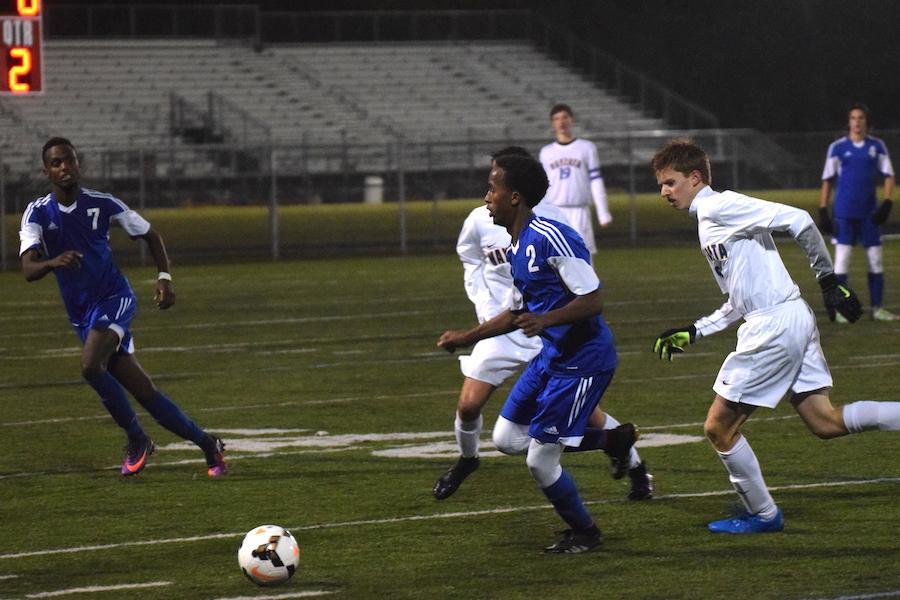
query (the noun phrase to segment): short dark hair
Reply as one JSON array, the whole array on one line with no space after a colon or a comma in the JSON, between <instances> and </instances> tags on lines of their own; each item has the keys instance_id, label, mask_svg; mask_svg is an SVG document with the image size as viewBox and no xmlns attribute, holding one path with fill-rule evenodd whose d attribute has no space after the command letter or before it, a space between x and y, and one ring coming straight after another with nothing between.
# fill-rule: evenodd
<instances>
[{"instance_id":1,"label":"short dark hair","mask_svg":"<svg viewBox=\"0 0 900 600\"><path fill-rule=\"evenodd\" d=\"M651 162L652 170L657 173L670 168L686 176L695 170L700 172L701 181L707 185L711 184L711 170L709 158L705 151L690 139L684 138L675 138L656 153Z\"/></svg>"},{"instance_id":2,"label":"short dark hair","mask_svg":"<svg viewBox=\"0 0 900 600\"><path fill-rule=\"evenodd\" d=\"M542 200L549 186L549 181L542 165L537 160L530 156L510 155L505 155L495 158L495 166L504 170L504 181L507 187L521 195L529 207L534 207Z\"/></svg>"},{"instance_id":3,"label":"short dark hair","mask_svg":"<svg viewBox=\"0 0 900 600\"><path fill-rule=\"evenodd\" d=\"M572 109L568 104L562 103L557 103L551 108L550 113L550 119L557 113L562 112L567 112L571 118L575 115Z\"/></svg>"},{"instance_id":4,"label":"short dark hair","mask_svg":"<svg viewBox=\"0 0 900 600\"><path fill-rule=\"evenodd\" d=\"M57 136L55 137L51 137L43 146L41 156L43 164L47 165L46 157L46 153L53 147L62 145L69 146L74 152L75 148L71 141L66 138Z\"/></svg>"},{"instance_id":5,"label":"short dark hair","mask_svg":"<svg viewBox=\"0 0 900 600\"><path fill-rule=\"evenodd\" d=\"M511 146L507 146L491 154L491 159L495 161L498 157L505 156L517 156L532 157L531 153L523 147L513 145Z\"/></svg>"},{"instance_id":6,"label":"short dark hair","mask_svg":"<svg viewBox=\"0 0 900 600\"><path fill-rule=\"evenodd\" d=\"M847 111L848 118L850 113L854 110L861 110L865 115L868 126L871 126L870 119L870 112L869 108L865 103L857 101L851 104Z\"/></svg>"}]
</instances>

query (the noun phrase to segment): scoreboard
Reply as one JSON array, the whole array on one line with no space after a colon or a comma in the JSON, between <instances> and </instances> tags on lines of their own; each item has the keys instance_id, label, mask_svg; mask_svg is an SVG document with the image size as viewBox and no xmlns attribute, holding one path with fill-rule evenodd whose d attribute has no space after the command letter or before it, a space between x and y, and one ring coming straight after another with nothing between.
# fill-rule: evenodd
<instances>
[{"instance_id":1,"label":"scoreboard","mask_svg":"<svg viewBox=\"0 0 900 600\"><path fill-rule=\"evenodd\" d=\"M41 26L42 0L0 0L0 34L2 34L2 47L0 57L0 94L22 94L41 93L43 89L42 64L42 30Z\"/></svg>"}]
</instances>

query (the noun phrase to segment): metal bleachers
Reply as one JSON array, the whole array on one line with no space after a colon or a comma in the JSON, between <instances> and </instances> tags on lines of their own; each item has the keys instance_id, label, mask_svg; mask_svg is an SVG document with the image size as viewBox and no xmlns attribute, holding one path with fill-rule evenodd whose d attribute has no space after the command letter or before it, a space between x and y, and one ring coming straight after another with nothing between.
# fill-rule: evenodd
<instances>
[{"instance_id":1,"label":"metal bleachers","mask_svg":"<svg viewBox=\"0 0 900 600\"><path fill-rule=\"evenodd\" d=\"M47 135L65 135L81 146L98 148L159 147L189 148L192 142L179 136L173 125L173 96L200 115L209 112L212 93L237 114L226 126L236 128L235 117L261 131L255 142L304 147L327 145L383 146L395 141L456 142L478 139L550 139L548 111L553 103L563 101L573 106L581 129L602 132L661 128L662 122L644 116L632 106L550 58L527 42L491 42L275 45L263 48L204 40L46 41L44 47L45 91L42 95L0 98L0 135L14 140L33 157L33 145ZM3 159L9 169L17 170L28 161L15 162L16 144L12 144ZM247 139L231 139L231 143L247 143ZM202 160L192 168L203 170Z\"/></svg>"}]
</instances>

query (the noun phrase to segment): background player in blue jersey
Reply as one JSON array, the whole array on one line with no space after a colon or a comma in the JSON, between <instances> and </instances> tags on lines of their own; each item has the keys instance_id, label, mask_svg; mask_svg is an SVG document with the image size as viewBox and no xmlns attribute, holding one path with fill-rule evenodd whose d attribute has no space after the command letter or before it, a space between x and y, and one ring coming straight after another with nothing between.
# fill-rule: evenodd
<instances>
[{"instance_id":1,"label":"background player in blue jersey","mask_svg":"<svg viewBox=\"0 0 900 600\"><path fill-rule=\"evenodd\" d=\"M869 135L869 110L864 104L855 104L848 113L848 134L829 145L822 177L823 182L820 197L820 228L826 233L833 234L836 241L834 263L836 276L842 284L847 285L851 250L858 242L866 249L868 265L868 284L872 308L872 318L881 321L896 321L900 318L883 307L884 284L883 255L880 226L887 221L892 205L894 174L887 148L882 140ZM876 195L876 185L878 177L883 177L883 201L878 205ZM832 220L829 215L828 207L832 187L836 187ZM842 323L848 322L842 317L836 320Z\"/></svg>"},{"instance_id":2,"label":"background player in blue jersey","mask_svg":"<svg viewBox=\"0 0 900 600\"><path fill-rule=\"evenodd\" d=\"M227 473L223 440L203 431L174 403L156 387L135 358L130 325L136 309L136 297L128 281L115 264L109 242L111 225L119 225L133 238L146 240L159 271L155 301L160 309L169 309L175 302L167 253L161 236L139 215L113 196L80 187L79 157L72 143L64 138L51 138L42 149L43 170L51 184L51 193L30 203L23 214L20 235L22 269L27 281L37 281L52 271L56 277L68 316L83 344L81 374L100 396L102 402L115 421L127 433L128 441L121 473L126 476L139 474L155 447L143 429L125 394L126 388L162 426L179 436L198 445L205 453L210 478Z\"/></svg>"},{"instance_id":3,"label":"background player in blue jersey","mask_svg":"<svg viewBox=\"0 0 900 600\"><path fill-rule=\"evenodd\" d=\"M529 336L542 336L542 349L519 378L501 410L493 431L493 444L505 454L527 454L526 463L532 475L561 518L570 526L560 541L543 549L548 553L575 553L589 551L602 543L602 535L582 501L572 478L559 464L563 451L603 450L624 464L635 440L634 426L626 423L610 431L589 427L587 422L612 378L617 362L612 335L601 315L603 307L599 282L583 240L570 226L534 215L531 209L544 197L549 183L541 164L528 156L498 156L490 173L485 201L495 224L506 227L513 243L507 253L515 288L511 308L469 330L446 330L437 344L449 351L519 329Z\"/></svg>"}]
</instances>

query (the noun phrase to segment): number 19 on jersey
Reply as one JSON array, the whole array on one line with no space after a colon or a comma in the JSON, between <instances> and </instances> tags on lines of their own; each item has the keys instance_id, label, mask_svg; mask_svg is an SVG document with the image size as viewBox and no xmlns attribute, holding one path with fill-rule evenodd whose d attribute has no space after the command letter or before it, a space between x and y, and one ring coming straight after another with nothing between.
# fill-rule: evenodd
<instances>
[{"instance_id":1,"label":"number 19 on jersey","mask_svg":"<svg viewBox=\"0 0 900 600\"><path fill-rule=\"evenodd\" d=\"M41 8L42 0L0 0L0 32L3 44L0 53L0 93L9 94L20 94L39 93L43 91L41 60L42 56Z\"/></svg>"}]
</instances>

